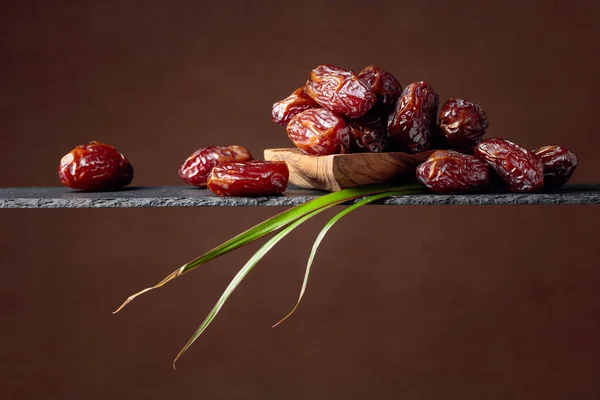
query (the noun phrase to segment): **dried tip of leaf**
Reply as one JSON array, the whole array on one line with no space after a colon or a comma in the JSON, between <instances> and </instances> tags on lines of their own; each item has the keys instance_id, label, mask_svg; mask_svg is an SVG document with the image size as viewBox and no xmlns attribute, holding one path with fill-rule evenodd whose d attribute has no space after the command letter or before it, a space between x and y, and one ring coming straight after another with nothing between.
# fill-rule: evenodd
<instances>
[{"instance_id":1,"label":"dried tip of leaf","mask_svg":"<svg viewBox=\"0 0 600 400\"><path fill-rule=\"evenodd\" d=\"M286 320L295 312L299 305L299 300L298 302L290 312L278 322L271 327L271 328L275 328Z\"/></svg>"},{"instance_id":2,"label":"dried tip of leaf","mask_svg":"<svg viewBox=\"0 0 600 400\"><path fill-rule=\"evenodd\" d=\"M113 314L115 314L122 310L122 309L134 299L138 296L152 290L156 288L157 287L149 287L127 298L125 302L123 302L114 312L113 310Z\"/></svg>"},{"instance_id":3,"label":"dried tip of leaf","mask_svg":"<svg viewBox=\"0 0 600 400\"><path fill-rule=\"evenodd\" d=\"M195 340L195 338L193 338L189 340L188 341L185 345L179 352L173 361L172 365L174 370L176 370L176 364L179 359L187 350L193 343Z\"/></svg>"},{"instance_id":4,"label":"dried tip of leaf","mask_svg":"<svg viewBox=\"0 0 600 400\"><path fill-rule=\"evenodd\" d=\"M173 272L156 285L152 287L147 288L139 292L128 297L126 301L116 310L112 313L115 314L120 311L128 304L137 297L152 290L156 289L161 287L170 281L182 275L185 265Z\"/></svg>"}]
</instances>

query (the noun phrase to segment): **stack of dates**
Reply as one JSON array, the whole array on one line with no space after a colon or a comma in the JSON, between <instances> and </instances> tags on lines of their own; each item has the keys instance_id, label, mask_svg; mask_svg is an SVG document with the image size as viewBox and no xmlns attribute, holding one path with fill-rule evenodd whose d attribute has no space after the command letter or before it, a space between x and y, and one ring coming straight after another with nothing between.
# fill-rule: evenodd
<instances>
[{"instance_id":1,"label":"stack of dates","mask_svg":"<svg viewBox=\"0 0 600 400\"><path fill-rule=\"evenodd\" d=\"M233 145L231 146L210 146L196 151L180 165L179 174L180 178L187 183L199 187L206 187L215 194L221 196L266 196L282 194L286 189L289 177L289 173L286 163L282 161L255 161L247 149L241 146Z\"/></svg>"},{"instance_id":2,"label":"stack of dates","mask_svg":"<svg viewBox=\"0 0 600 400\"><path fill-rule=\"evenodd\" d=\"M451 98L442 106L438 122L438 96L430 85L423 81L412 83L403 89L395 77L381 68L369 65L357 75L350 71L330 65L321 65L311 71L308 81L286 98L274 104L272 110L272 121L284 126L291 141L305 153L315 155L394 151L414 153L438 149L417 169L416 178L428 188L437 193L454 193L481 190L493 183L513 192L531 192L545 189L557 189L568 181L577 165L576 156L562 146L543 146L532 152L506 139L494 138L481 140L489 126L486 115L481 106L460 98Z\"/></svg>"},{"instance_id":3,"label":"stack of dates","mask_svg":"<svg viewBox=\"0 0 600 400\"><path fill-rule=\"evenodd\" d=\"M294 144L305 153L315 155L394 151L413 153L441 149L432 153L428 160L417 168L416 179L434 192L453 193L480 190L496 183L505 189L516 192L527 192L559 188L568 181L577 165L575 154L560 146L543 146L532 152L508 140L496 138L481 140L488 126L486 114L478 105L460 98L451 98L442 106L438 123L438 96L429 84L422 81L409 84L404 89L393 75L376 66L368 66L358 74L330 65L321 65L311 71L308 81L286 98L274 104L272 110L273 121L286 127L287 134ZM254 160L248 149L241 146L210 146L196 151L184 161L179 170L180 178L191 185L206 188L221 196L264 196L282 194L287 188L289 173L286 162ZM62 184L72 188L87 191L116 190L130 184L133 178L133 168L127 159L113 147L99 142L91 142L86 145L78 146L61 159L58 171Z\"/></svg>"}]
</instances>

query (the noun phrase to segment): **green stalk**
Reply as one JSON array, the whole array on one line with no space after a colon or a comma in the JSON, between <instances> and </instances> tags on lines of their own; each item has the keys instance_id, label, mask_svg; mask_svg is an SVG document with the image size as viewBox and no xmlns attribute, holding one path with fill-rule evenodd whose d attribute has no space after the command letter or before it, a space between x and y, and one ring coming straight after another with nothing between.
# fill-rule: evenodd
<instances>
[{"instance_id":1,"label":"green stalk","mask_svg":"<svg viewBox=\"0 0 600 400\"><path fill-rule=\"evenodd\" d=\"M297 219L278 232L257 251L240 270L235 276L225 290L213 308L202 323L178 354L173 363L174 368L177 361L208 327L212 322L232 293L246 276L253 268L264 256L269 251L283 238L302 223L328 208L334 206L334 203L330 203L303 216ZM283 319L278 324L290 316L298 306L305 291L311 266L318 247L328 230L338 221L346 215L356 209L362 206L377 200L396 195L410 194L420 192L414 188L401 190L389 191L370 196L350 206L332 218L326 225L320 233L311 251L303 284L299 299L293 310Z\"/></svg>"},{"instance_id":2,"label":"green stalk","mask_svg":"<svg viewBox=\"0 0 600 400\"><path fill-rule=\"evenodd\" d=\"M218 246L197 258L185 264L170 274L157 284L141 291L129 297L114 313L118 312L138 296L161 287L172 280L193 270L199 266L263 237L268 234L278 230L295 221L315 211L343 203L361 197L384 192L417 189L422 186L416 184L397 186L386 184L373 184L346 189L328 194L280 213L251 228Z\"/></svg>"}]
</instances>

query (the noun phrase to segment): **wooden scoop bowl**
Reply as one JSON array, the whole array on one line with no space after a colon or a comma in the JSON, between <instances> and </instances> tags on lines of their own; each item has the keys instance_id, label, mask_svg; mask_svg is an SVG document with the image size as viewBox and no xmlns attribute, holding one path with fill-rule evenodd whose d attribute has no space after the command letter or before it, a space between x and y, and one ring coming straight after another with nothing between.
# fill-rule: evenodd
<instances>
[{"instance_id":1,"label":"wooden scoop bowl","mask_svg":"<svg viewBox=\"0 0 600 400\"><path fill-rule=\"evenodd\" d=\"M340 154L324 156L315 156L302 153L299 149L291 148L264 150L264 158L268 161L286 161L290 173L289 182L303 188L335 191L356 186L376 183L393 182L405 182L414 180L416 168L428 158L434 151L429 151L413 154L400 152L372 153Z\"/></svg>"}]
</instances>

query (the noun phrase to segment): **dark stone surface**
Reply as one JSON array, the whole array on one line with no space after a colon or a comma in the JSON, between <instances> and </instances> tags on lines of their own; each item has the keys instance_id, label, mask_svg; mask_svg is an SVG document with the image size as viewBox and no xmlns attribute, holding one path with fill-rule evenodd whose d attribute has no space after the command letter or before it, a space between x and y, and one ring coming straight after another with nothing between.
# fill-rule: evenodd
<instances>
[{"instance_id":1,"label":"dark stone surface","mask_svg":"<svg viewBox=\"0 0 600 400\"><path fill-rule=\"evenodd\" d=\"M276 197L259 197L253 198L231 197L217 197L206 190L182 186L172 187L134 187L114 192L83 193L60 187L40 187L0 188L0 208L120 208L153 207L248 206L294 206L323 195L325 192L290 187L285 195ZM570 185L560 191L552 193L521 194L511 193L494 193L459 195L447 195L425 194L392 197L376 204L397 205L495 205L528 204L532 205L545 204L600 204L600 185Z\"/></svg>"}]
</instances>

